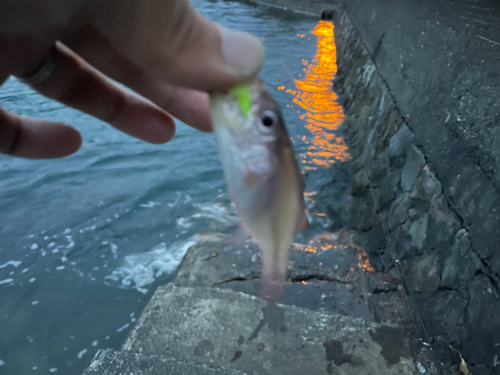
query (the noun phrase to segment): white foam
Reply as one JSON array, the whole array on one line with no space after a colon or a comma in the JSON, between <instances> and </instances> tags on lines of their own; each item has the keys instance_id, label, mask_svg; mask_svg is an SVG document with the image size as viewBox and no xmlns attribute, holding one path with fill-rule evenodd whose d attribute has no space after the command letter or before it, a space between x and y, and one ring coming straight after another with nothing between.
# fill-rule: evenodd
<instances>
[{"instance_id":1,"label":"white foam","mask_svg":"<svg viewBox=\"0 0 500 375\"><path fill-rule=\"evenodd\" d=\"M179 229L187 229L193 226L196 220L206 220L218 222L227 227L232 226L238 223L239 219L234 209L231 205L227 205L220 203L206 203L202 204L195 204L194 206L198 211L190 217L181 217L176 220L176 223ZM181 233L186 233L185 231Z\"/></svg>"},{"instance_id":2,"label":"white foam","mask_svg":"<svg viewBox=\"0 0 500 375\"><path fill-rule=\"evenodd\" d=\"M110 247L111 252L113 253L113 257L116 259L117 258L117 254L118 246L116 244L108 242L109 241L104 241L103 243L102 241L102 245L109 245Z\"/></svg>"},{"instance_id":3,"label":"white foam","mask_svg":"<svg viewBox=\"0 0 500 375\"><path fill-rule=\"evenodd\" d=\"M92 342L92 346L94 346L94 347L98 345L98 341L96 340Z\"/></svg>"},{"instance_id":4,"label":"white foam","mask_svg":"<svg viewBox=\"0 0 500 375\"><path fill-rule=\"evenodd\" d=\"M7 284L13 282L13 279L11 278L7 278L9 279L2 280L0 281L0 285Z\"/></svg>"},{"instance_id":5,"label":"white foam","mask_svg":"<svg viewBox=\"0 0 500 375\"><path fill-rule=\"evenodd\" d=\"M0 367L6 364L5 363L5 362L0 359Z\"/></svg>"},{"instance_id":6,"label":"white foam","mask_svg":"<svg viewBox=\"0 0 500 375\"><path fill-rule=\"evenodd\" d=\"M49 372L53 373L57 372L58 369L56 368L51 368L50 367Z\"/></svg>"},{"instance_id":7,"label":"white foam","mask_svg":"<svg viewBox=\"0 0 500 375\"><path fill-rule=\"evenodd\" d=\"M75 244L73 240L72 235L66 235L65 237L68 242L68 246L67 244L66 248L69 249L73 248Z\"/></svg>"},{"instance_id":8,"label":"white foam","mask_svg":"<svg viewBox=\"0 0 500 375\"><path fill-rule=\"evenodd\" d=\"M37 278L33 277L28 281L31 283L35 281L36 279Z\"/></svg>"},{"instance_id":9,"label":"white foam","mask_svg":"<svg viewBox=\"0 0 500 375\"><path fill-rule=\"evenodd\" d=\"M131 325L128 323L118 329L117 329L116 333L117 331L118 333L121 332L129 327Z\"/></svg>"},{"instance_id":10,"label":"white foam","mask_svg":"<svg viewBox=\"0 0 500 375\"><path fill-rule=\"evenodd\" d=\"M84 349L80 351L77 355L78 358L80 359L86 354L87 350L88 349Z\"/></svg>"},{"instance_id":11,"label":"white foam","mask_svg":"<svg viewBox=\"0 0 500 375\"><path fill-rule=\"evenodd\" d=\"M34 250L38 249L38 244L34 243L33 243L30 248L32 250Z\"/></svg>"},{"instance_id":12,"label":"white foam","mask_svg":"<svg viewBox=\"0 0 500 375\"><path fill-rule=\"evenodd\" d=\"M55 246L55 242L51 242L46 246L49 248L54 247Z\"/></svg>"},{"instance_id":13,"label":"white foam","mask_svg":"<svg viewBox=\"0 0 500 375\"><path fill-rule=\"evenodd\" d=\"M66 267L62 265L57 267L56 266L56 270L62 270Z\"/></svg>"},{"instance_id":14,"label":"white foam","mask_svg":"<svg viewBox=\"0 0 500 375\"><path fill-rule=\"evenodd\" d=\"M73 231L69 228L66 228L64 232L65 235L69 234Z\"/></svg>"},{"instance_id":15,"label":"white foam","mask_svg":"<svg viewBox=\"0 0 500 375\"><path fill-rule=\"evenodd\" d=\"M234 225L238 220L235 210L229 205L225 205L221 203L206 203L202 204L195 204L194 206L200 211L192 216L194 218L213 219L218 221L224 224L230 225Z\"/></svg>"},{"instance_id":16,"label":"white foam","mask_svg":"<svg viewBox=\"0 0 500 375\"><path fill-rule=\"evenodd\" d=\"M175 201L171 203L168 203L168 205L171 209L172 208L177 205L178 202L181 196L181 194L178 190L177 193Z\"/></svg>"},{"instance_id":17,"label":"white foam","mask_svg":"<svg viewBox=\"0 0 500 375\"><path fill-rule=\"evenodd\" d=\"M21 273L23 274L29 271L29 268L26 268L22 270Z\"/></svg>"},{"instance_id":18,"label":"white foam","mask_svg":"<svg viewBox=\"0 0 500 375\"><path fill-rule=\"evenodd\" d=\"M0 264L0 269L5 268L10 265L14 266L15 268L19 267L19 265L23 262L21 261L16 261L10 260L12 261L9 261L1 265Z\"/></svg>"},{"instance_id":19,"label":"white foam","mask_svg":"<svg viewBox=\"0 0 500 375\"><path fill-rule=\"evenodd\" d=\"M194 238L182 244L176 243L168 246L164 243L159 244L149 252L127 255L125 258L123 266L116 269L106 278L116 281L121 281L121 288L134 288L144 294L148 292L147 286L153 283L155 279L163 275L173 273L189 248L197 242L197 237Z\"/></svg>"},{"instance_id":20,"label":"white foam","mask_svg":"<svg viewBox=\"0 0 500 375\"><path fill-rule=\"evenodd\" d=\"M140 204L140 207L147 208L152 208L158 205L162 205L161 204L157 202L150 201L145 204Z\"/></svg>"},{"instance_id":21,"label":"white foam","mask_svg":"<svg viewBox=\"0 0 500 375\"><path fill-rule=\"evenodd\" d=\"M39 301L36 300L31 302L32 305L36 305L39 304Z\"/></svg>"},{"instance_id":22,"label":"white foam","mask_svg":"<svg viewBox=\"0 0 500 375\"><path fill-rule=\"evenodd\" d=\"M181 217L177 219L176 218L176 223L178 227L184 228L188 228L192 226L192 222L191 222L190 218L187 218Z\"/></svg>"}]
</instances>

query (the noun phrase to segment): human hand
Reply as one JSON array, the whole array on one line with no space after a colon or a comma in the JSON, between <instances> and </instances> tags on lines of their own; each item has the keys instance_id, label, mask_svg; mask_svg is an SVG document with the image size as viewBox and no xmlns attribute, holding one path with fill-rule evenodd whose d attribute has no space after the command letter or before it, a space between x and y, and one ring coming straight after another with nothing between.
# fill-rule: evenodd
<instances>
[{"instance_id":1,"label":"human hand","mask_svg":"<svg viewBox=\"0 0 500 375\"><path fill-rule=\"evenodd\" d=\"M107 122L125 133L152 143L166 143L173 137L175 130L173 116L202 131L211 131L207 92L214 90L226 90L257 75L264 58L263 47L257 39L249 34L221 28L198 15L187 0L8 0L0 2L0 85L11 75L27 78L26 83L41 94ZM50 158L66 156L78 150L81 144L81 135L73 128L59 123L11 114L0 107L0 153L29 158ZM123 84L138 94L123 89L115 83L110 78Z\"/></svg>"}]
</instances>

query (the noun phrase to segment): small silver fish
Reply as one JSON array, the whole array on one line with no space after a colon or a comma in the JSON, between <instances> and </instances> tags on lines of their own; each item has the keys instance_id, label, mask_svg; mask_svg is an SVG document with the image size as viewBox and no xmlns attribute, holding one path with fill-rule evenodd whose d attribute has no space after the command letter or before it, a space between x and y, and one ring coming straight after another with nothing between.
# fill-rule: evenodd
<instances>
[{"instance_id":1,"label":"small silver fish","mask_svg":"<svg viewBox=\"0 0 500 375\"><path fill-rule=\"evenodd\" d=\"M304 185L295 154L280 111L278 104L265 87L261 80L256 80L252 84L234 89L227 94L213 93L210 99L211 115L220 158L224 170L230 197L235 206L245 232L256 240L261 250L262 270L258 297L275 300L281 295L286 271L289 251L294 235L308 223L305 214L303 193Z\"/></svg>"}]
</instances>

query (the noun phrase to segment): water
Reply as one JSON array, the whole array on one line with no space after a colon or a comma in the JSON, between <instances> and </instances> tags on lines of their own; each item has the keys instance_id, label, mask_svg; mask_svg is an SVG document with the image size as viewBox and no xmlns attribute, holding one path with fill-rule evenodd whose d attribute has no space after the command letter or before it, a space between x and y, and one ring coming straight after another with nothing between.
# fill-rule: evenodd
<instances>
[{"instance_id":1,"label":"water","mask_svg":"<svg viewBox=\"0 0 500 375\"><path fill-rule=\"evenodd\" d=\"M1 88L0 97L2 105L12 112L60 121L72 125L82 133L84 140L81 150L72 156L61 160L37 161L0 157L0 374L58 373L79 375L98 349L110 347L118 349L157 285L168 282L189 246L201 239L200 233L231 233L238 221L229 202L213 137L180 124L175 138L165 146L147 144L118 132L99 121L44 98L12 79ZM264 38L267 60L261 76L282 106L285 119L305 173L309 211L314 218L312 231L329 225L313 199L318 188L330 178L332 164L349 159L345 145L335 130L342 119L342 113L330 88L336 67L331 24L288 12L240 3L195 0L194 6L207 17L223 25L246 30Z\"/></svg>"}]
</instances>

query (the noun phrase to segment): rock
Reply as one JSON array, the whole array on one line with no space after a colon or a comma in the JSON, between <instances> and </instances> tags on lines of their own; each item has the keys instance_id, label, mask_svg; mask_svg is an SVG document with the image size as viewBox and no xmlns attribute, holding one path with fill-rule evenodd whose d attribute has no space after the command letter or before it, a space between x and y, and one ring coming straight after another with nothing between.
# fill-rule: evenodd
<instances>
[{"instance_id":1,"label":"rock","mask_svg":"<svg viewBox=\"0 0 500 375\"><path fill-rule=\"evenodd\" d=\"M364 194L358 196L353 199L350 212L349 223L348 221L349 228L360 231L365 231L369 230L374 227L379 223L379 218L377 212L377 205L374 200L374 196L370 191L366 190Z\"/></svg>"},{"instance_id":2,"label":"rock","mask_svg":"<svg viewBox=\"0 0 500 375\"><path fill-rule=\"evenodd\" d=\"M498 284L492 283L491 279L483 274L478 274L474 278L469 287L470 302L467 307L466 324L468 331L467 337L464 343L464 349L468 354L468 361L475 363L483 363L490 364L495 362L495 357L497 358L496 371L498 371L500 354L500 347L499 343L500 331L500 322L498 318L500 315L500 293Z\"/></svg>"},{"instance_id":3,"label":"rock","mask_svg":"<svg viewBox=\"0 0 500 375\"><path fill-rule=\"evenodd\" d=\"M383 210L387 209L387 205L392 201L394 201L400 192L399 188L401 177L400 171L392 171L392 170L386 174L384 178L380 181L378 189L374 189L377 191L378 203L382 211Z\"/></svg>"},{"instance_id":4,"label":"rock","mask_svg":"<svg viewBox=\"0 0 500 375\"><path fill-rule=\"evenodd\" d=\"M369 165L365 170L368 174L368 178L370 185L374 188L379 187L382 181L387 175L390 170L390 160L388 155L385 151L376 157Z\"/></svg>"},{"instance_id":5,"label":"rock","mask_svg":"<svg viewBox=\"0 0 500 375\"><path fill-rule=\"evenodd\" d=\"M441 185L439 181L436 177L431 171L427 164L422 170L418 177L411 193L411 199L418 199L424 202L429 202L432 197L440 192L441 192Z\"/></svg>"},{"instance_id":6,"label":"rock","mask_svg":"<svg viewBox=\"0 0 500 375\"><path fill-rule=\"evenodd\" d=\"M473 251L470 243L470 239L466 230L464 229L460 229L455 236L453 244L450 250L451 254L444 260L444 265L441 276L441 286L444 287L456 289L467 287L470 283L477 270L481 268L481 261Z\"/></svg>"},{"instance_id":7,"label":"rock","mask_svg":"<svg viewBox=\"0 0 500 375\"><path fill-rule=\"evenodd\" d=\"M440 280L439 267L438 265L439 259L438 255L434 253L428 253L414 259L407 272L407 276L409 284L412 290L419 292L428 294L432 293L438 289Z\"/></svg>"},{"instance_id":8,"label":"rock","mask_svg":"<svg viewBox=\"0 0 500 375\"><path fill-rule=\"evenodd\" d=\"M428 215L426 214L420 216L419 217L417 211L411 212L413 219L411 223L407 232L410 236L411 240L410 245L415 248L418 250L421 250L426 239L428 222Z\"/></svg>"},{"instance_id":9,"label":"rock","mask_svg":"<svg viewBox=\"0 0 500 375\"><path fill-rule=\"evenodd\" d=\"M265 302L254 297L233 291L220 289L179 287L169 284L158 289L124 345L124 350L135 352L143 356L171 356L181 360L192 360L199 363L244 371L250 374L337 374L341 375L376 374L415 374L415 368L410 357L407 339L397 327L365 322L351 317L312 311L296 307ZM394 339L388 340L387 332L391 332Z\"/></svg>"},{"instance_id":10,"label":"rock","mask_svg":"<svg viewBox=\"0 0 500 375\"><path fill-rule=\"evenodd\" d=\"M410 193L403 193L397 197L395 201L391 205L388 215L387 219L387 223L389 230L395 229L396 227L400 225L408 219L408 211L410 207Z\"/></svg>"},{"instance_id":11,"label":"rock","mask_svg":"<svg viewBox=\"0 0 500 375\"><path fill-rule=\"evenodd\" d=\"M420 172L425 164L425 159L423 155L415 146L407 147L406 161L402 170L401 179L401 188L406 192L411 191Z\"/></svg>"},{"instance_id":12,"label":"rock","mask_svg":"<svg viewBox=\"0 0 500 375\"><path fill-rule=\"evenodd\" d=\"M463 342L466 337L467 333L465 322L465 314L468 303L468 293L463 291L449 290L440 290L431 295L417 295L415 296L419 304L421 313L427 332L430 337L444 336L451 343L456 346L459 343Z\"/></svg>"},{"instance_id":13,"label":"rock","mask_svg":"<svg viewBox=\"0 0 500 375\"><path fill-rule=\"evenodd\" d=\"M408 146L412 144L412 140L414 139L414 136L410 129L405 125L403 124L390 140L389 142L389 146L387 150L388 154L393 158L403 157Z\"/></svg>"},{"instance_id":14,"label":"rock","mask_svg":"<svg viewBox=\"0 0 500 375\"><path fill-rule=\"evenodd\" d=\"M428 214L428 229L426 246L431 249L438 248L447 249L452 242L457 231L461 225L458 216L450 208L443 194L436 194L431 197Z\"/></svg>"}]
</instances>

